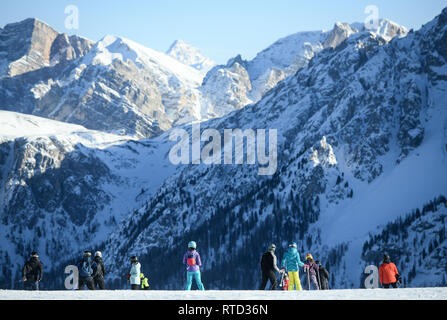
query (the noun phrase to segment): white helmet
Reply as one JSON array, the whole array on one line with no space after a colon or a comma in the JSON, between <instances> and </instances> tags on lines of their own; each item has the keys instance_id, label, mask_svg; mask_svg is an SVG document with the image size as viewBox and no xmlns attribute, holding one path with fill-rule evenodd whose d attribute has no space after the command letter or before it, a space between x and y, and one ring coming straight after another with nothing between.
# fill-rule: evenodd
<instances>
[{"instance_id":1,"label":"white helmet","mask_svg":"<svg viewBox=\"0 0 447 320\"><path fill-rule=\"evenodd\" d=\"M95 253L95 257L101 257L102 259L102 253L100 251L96 251Z\"/></svg>"}]
</instances>

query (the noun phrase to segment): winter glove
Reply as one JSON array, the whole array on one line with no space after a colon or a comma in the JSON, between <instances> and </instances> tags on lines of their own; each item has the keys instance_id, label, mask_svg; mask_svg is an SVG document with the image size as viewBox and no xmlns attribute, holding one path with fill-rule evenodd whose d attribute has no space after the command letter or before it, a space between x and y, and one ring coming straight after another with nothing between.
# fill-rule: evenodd
<instances>
[{"instance_id":1,"label":"winter glove","mask_svg":"<svg viewBox=\"0 0 447 320\"><path fill-rule=\"evenodd\" d=\"M130 274L127 274L126 277L129 281L130 278Z\"/></svg>"},{"instance_id":2,"label":"winter glove","mask_svg":"<svg viewBox=\"0 0 447 320\"><path fill-rule=\"evenodd\" d=\"M305 265L303 266L304 272L307 272L309 270L309 266L307 265Z\"/></svg>"}]
</instances>

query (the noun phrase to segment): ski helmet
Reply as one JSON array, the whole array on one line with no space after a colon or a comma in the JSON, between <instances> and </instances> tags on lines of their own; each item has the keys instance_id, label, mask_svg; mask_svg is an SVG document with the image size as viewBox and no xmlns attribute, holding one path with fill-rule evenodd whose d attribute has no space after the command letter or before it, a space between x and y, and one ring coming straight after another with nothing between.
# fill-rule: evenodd
<instances>
[{"instance_id":1,"label":"ski helmet","mask_svg":"<svg viewBox=\"0 0 447 320\"><path fill-rule=\"evenodd\" d=\"M291 242L293 243L289 244L289 247L293 248L297 248L297 244L295 242Z\"/></svg>"},{"instance_id":2,"label":"ski helmet","mask_svg":"<svg viewBox=\"0 0 447 320\"><path fill-rule=\"evenodd\" d=\"M388 254L384 254L383 259L384 262L388 262L391 261L390 256Z\"/></svg>"},{"instance_id":3,"label":"ski helmet","mask_svg":"<svg viewBox=\"0 0 447 320\"><path fill-rule=\"evenodd\" d=\"M131 256L130 261L131 259L131 263L135 263L138 262L138 257L136 256Z\"/></svg>"},{"instance_id":4,"label":"ski helmet","mask_svg":"<svg viewBox=\"0 0 447 320\"><path fill-rule=\"evenodd\" d=\"M306 256L306 260L313 260L313 257L309 252Z\"/></svg>"},{"instance_id":5,"label":"ski helmet","mask_svg":"<svg viewBox=\"0 0 447 320\"><path fill-rule=\"evenodd\" d=\"M197 247L197 245L195 241L190 241L188 244L188 248L196 249Z\"/></svg>"},{"instance_id":6,"label":"ski helmet","mask_svg":"<svg viewBox=\"0 0 447 320\"><path fill-rule=\"evenodd\" d=\"M274 250L272 251L276 250L276 245L274 244L272 244L269 246L269 250L271 251Z\"/></svg>"},{"instance_id":7,"label":"ski helmet","mask_svg":"<svg viewBox=\"0 0 447 320\"><path fill-rule=\"evenodd\" d=\"M30 257L37 258L38 258L38 253L34 251L32 253L31 251Z\"/></svg>"},{"instance_id":8,"label":"ski helmet","mask_svg":"<svg viewBox=\"0 0 447 320\"><path fill-rule=\"evenodd\" d=\"M91 256L91 252L87 250L85 251L84 252L84 256L86 257L90 257Z\"/></svg>"},{"instance_id":9,"label":"ski helmet","mask_svg":"<svg viewBox=\"0 0 447 320\"><path fill-rule=\"evenodd\" d=\"M102 253L100 251L96 251L95 253L95 257L101 257L102 259Z\"/></svg>"}]
</instances>

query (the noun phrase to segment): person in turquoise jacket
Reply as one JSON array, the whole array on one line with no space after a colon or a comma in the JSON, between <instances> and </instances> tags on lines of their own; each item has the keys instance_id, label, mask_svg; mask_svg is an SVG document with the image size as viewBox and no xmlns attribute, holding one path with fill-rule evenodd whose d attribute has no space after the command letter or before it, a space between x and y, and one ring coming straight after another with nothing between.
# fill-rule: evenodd
<instances>
[{"instance_id":1,"label":"person in turquoise jacket","mask_svg":"<svg viewBox=\"0 0 447 320\"><path fill-rule=\"evenodd\" d=\"M281 266L285 268L289 275L289 285L288 290L294 290L302 291L302 288L299 276L299 268L304 266L304 263L300 260L300 256L297 250L297 244L294 242L289 245L289 248L283 258Z\"/></svg>"}]
</instances>

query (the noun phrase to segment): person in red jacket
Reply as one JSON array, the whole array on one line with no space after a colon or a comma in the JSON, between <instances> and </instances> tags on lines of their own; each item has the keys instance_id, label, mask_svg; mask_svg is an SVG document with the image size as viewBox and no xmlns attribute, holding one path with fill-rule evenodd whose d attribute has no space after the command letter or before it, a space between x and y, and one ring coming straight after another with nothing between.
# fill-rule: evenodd
<instances>
[{"instance_id":1,"label":"person in red jacket","mask_svg":"<svg viewBox=\"0 0 447 320\"><path fill-rule=\"evenodd\" d=\"M396 266L392 261L391 263L390 256L386 254L385 253L383 262L379 267L379 278L381 285L382 283L383 288L390 288L390 284L393 288L397 288L397 284L400 280L400 276Z\"/></svg>"}]
</instances>

